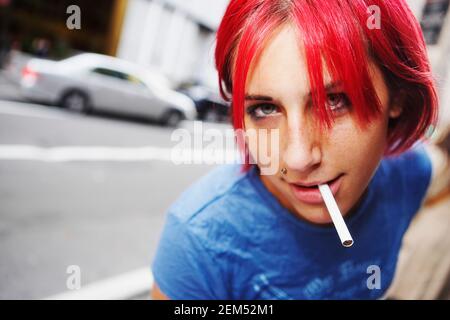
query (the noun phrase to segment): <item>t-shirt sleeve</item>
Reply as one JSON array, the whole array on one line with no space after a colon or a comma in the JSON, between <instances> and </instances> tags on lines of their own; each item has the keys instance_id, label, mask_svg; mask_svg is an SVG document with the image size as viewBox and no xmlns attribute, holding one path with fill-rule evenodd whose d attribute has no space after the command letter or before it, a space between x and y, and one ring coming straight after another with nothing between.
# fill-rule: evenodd
<instances>
[{"instance_id":1,"label":"t-shirt sleeve","mask_svg":"<svg viewBox=\"0 0 450 320\"><path fill-rule=\"evenodd\" d=\"M226 294L224 286L222 283L223 278L220 274L217 261L213 261L211 253L206 250L202 243L201 234L192 226L187 222L183 222L175 215L169 212L152 265L152 269L154 280L157 284L162 292L169 298L174 300L207 299L226 299Z\"/></svg>"},{"instance_id":2,"label":"t-shirt sleeve","mask_svg":"<svg viewBox=\"0 0 450 320\"><path fill-rule=\"evenodd\" d=\"M422 143L415 146L404 154L400 159L399 164L401 167L403 186L405 190L405 205L412 209L413 213L417 212L420 208L424 200L431 181L432 173L432 165L431 160L423 144Z\"/></svg>"}]
</instances>

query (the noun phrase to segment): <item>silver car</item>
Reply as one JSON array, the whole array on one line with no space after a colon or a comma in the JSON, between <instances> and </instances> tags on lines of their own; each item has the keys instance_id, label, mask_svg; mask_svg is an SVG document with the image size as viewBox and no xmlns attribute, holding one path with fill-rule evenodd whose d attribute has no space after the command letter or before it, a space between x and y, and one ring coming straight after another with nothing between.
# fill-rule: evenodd
<instances>
[{"instance_id":1,"label":"silver car","mask_svg":"<svg viewBox=\"0 0 450 320\"><path fill-rule=\"evenodd\" d=\"M88 112L94 110L101 110L150 117L170 126L176 126L182 119L195 120L198 115L193 100L187 96L171 89L167 79L151 71L117 58L93 53L85 53L59 61L54 61L39 59L31 59L22 70L21 87L22 95L29 100L40 101L61 105L62 107L82 112Z\"/></svg>"}]
</instances>

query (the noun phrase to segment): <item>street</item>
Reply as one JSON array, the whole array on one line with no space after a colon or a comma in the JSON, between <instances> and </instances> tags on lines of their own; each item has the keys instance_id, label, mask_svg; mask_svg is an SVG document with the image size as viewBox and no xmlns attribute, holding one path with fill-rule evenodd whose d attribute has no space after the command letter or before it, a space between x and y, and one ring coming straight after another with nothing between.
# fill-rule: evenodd
<instances>
[{"instance_id":1,"label":"street","mask_svg":"<svg viewBox=\"0 0 450 320\"><path fill-rule=\"evenodd\" d=\"M67 291L68 267L74 265L80 268L82 286L141 268L150 267L164 221L165 209L190 184L213 167L206 165L176 165L156 155L153 159L142 160L137 156L133 160L133 150L145 147L170 148L174 143L169 139L173 129L147 123L100 116L87 116L52 107L20 102L0 100L0 229L0 299L41 299ZM106 157L86 157L92 151L119 150L123 153L125 147L131 155L128 159L114 157L114 153L105 153ZM66 157L51 161L44 157L45 150L62 149ZM24 156L31 148L39 150L28 158Z\"/></svg>"}]
</instances>

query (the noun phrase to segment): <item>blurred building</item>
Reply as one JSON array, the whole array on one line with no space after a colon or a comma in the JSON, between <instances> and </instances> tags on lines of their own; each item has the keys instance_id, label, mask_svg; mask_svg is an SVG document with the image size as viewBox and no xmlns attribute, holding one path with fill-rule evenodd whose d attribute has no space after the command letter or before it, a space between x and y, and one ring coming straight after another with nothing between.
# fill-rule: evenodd
<instances>
[{"instance_id":1,"label":"blurred building","mask_svg":"<svg viewBox=\"0 0 450 320\"><path fill-rule=\"evenodd\" d=\"M202 83L212 87L216 87L217 77L213 64L214 43L216 31L229 0L129 0L126 11L123 28L118 47L117 56L145 66L152 66L158 69L172 80L174 84L178 84L189 81Z\"/></svg>"},{"instance_id":2,"label":"blurred building","mask_svg":"<svg viewBox=\"0 0 450 320\"><path fill-rule=\"evenodd\" d=\"M115 55L121 30L127 0L98 0L94 1L84 0L2 0L0 4L2 32L8 43L17 49L34 54L56 58L62 58L74 51L87 51ZM81 18L81 29L70 30L65 23L70 16L66 9L72 5L76 5L80 8Z\"/></svg>"},{"instance_id":3,"label":"blurred building","mask_svg":"<svg viewBox=\"0 0 450 320\"><path fill-rule=\"evenodd\" d=\"M428 49L429 56L439 89L441 112L441 125L450 125L450 8L450 0L408 0L409 5L419 20L421 25Z\"/></svg>"}]
</instances>

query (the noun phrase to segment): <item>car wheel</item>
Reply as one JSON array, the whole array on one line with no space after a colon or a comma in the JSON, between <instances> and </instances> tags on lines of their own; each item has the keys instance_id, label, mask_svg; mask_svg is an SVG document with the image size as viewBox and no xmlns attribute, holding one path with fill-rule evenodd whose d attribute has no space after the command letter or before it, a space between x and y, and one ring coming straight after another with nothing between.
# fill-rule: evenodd
<instances>
[{"instance_id":1,"label":"car wheel","mask_svg":"<svg viewBox=\"0 0 450 320\"><path fill-rule=\"evenodd\" d=\"M177 110L170 110L163 116L161 120L162 124L167 125L165 126L175 127L178 125L183 118L183 116L181 112Z\"/></svg>"},{"instance_id":2,"label":"car wheel","mask_svg":"<svg viewBox=\"0 0 450 320\"><path fill-rule=\"evenodd\" d=\"M88 108L88 100L87 96L83 93L78 91L72 91L66 94L65 94L61 100L61 106L66 109L73 111L82 113L86 113L89 111Z\"/></svg>"}]
</instances>

